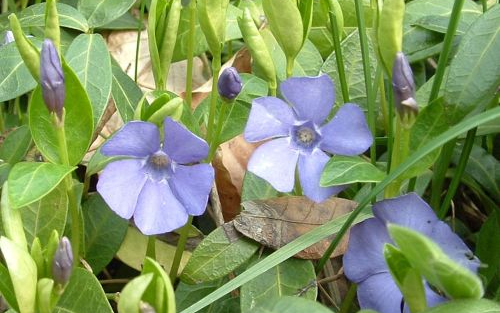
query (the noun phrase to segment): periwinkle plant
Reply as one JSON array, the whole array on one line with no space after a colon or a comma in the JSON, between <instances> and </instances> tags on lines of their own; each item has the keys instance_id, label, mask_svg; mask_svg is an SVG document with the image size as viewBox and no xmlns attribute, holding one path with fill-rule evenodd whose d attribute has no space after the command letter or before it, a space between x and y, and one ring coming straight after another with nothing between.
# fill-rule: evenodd
<instances>
[{"instance_id":1,"label":"periwinkle plant","mask_svg":"<svg viewBox=\"0 0 500 313\"><path fill-rule=\"evenodd\" d=\"M235 99L241 91L242 87L242 82L238 72L236 68L232 67L229 67L223 70L219 78L218 84L218 88L219 94L223 100L227 101L231 101Z\"/></svg>"},{"instance_id":2,"label":"periwinkle plant","mask_svg":"<svg viewBox=\"0 0 500 313\"><path fill-rule=\"evenodd\" d=\"M60 241L53 259L52 266L52 277L56 283L63 287L68 283L73 269L73 253L70 241L67 237L62 237Z\"/></svg>"},{"instance_id":3,"label":"periwinkle plant","mask_svg":"<svg viewBox=\"0 0 500 313\"><path fill-rule=\"evenodd\" d=\"M66 95L64 74L62 68L61 61L54 43L49 39L45 39L43 43L40 58L40 82L42 89L43 98L49 111L56 114L59 120L62 120L65 97Z\"/></svg>"}]
</instances>

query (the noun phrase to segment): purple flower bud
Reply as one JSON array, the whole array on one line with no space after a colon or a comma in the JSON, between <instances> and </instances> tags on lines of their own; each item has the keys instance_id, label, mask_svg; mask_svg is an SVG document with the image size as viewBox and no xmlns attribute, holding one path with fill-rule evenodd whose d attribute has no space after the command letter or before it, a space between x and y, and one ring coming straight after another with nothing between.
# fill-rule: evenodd
<instances>
[{"instance_id":1,"label":"purple flower bud","mask_svg":"<svg viewBox=\"0 0 500 313\"><path fill-rule=\"evenodd\" d=\"M412 71L406 56L401 52L397 52L393 67L392 80L395 102L395 106L401 118L402 117L411 114L418 114L418 106L415 99L415 85Z\"/></svg>"},{"instance_id":2,"label":"purple flower bud","mask_svg":"<svg viewBox=\"0 0 500 313\"><path fill-rule=\"evenodd\" d=\"M59 56L56 48L50 39L45 39L42 46L40 65L40 76L43 98L47 107L50 112L55 112L60 119L62 118L62 114L65 98L65 83L64 76Z\"/></svg>"},{"instance_id":3,"label":"purple flower bud","mask_svg":"<svg viewBox=\"0 0 500 313\"><path fill-rule=\"evenodd\" d=\"M52 275L55 282L63 286L65 286L69 280L72 272L73 262L73 254L70 242L67 237L62 237L60 241L52 262Z\"/></svg>"},{"instance_id":4,"label":"purple flower bud","mask_svg":"<svg viewBox=\"0 0 500 313\"><path fill-rule=\"evenodd\" d=\"M181 0L181 5L184 7L190 6L189 5L191 1L192 0Z\"/></svg>"},{"instance_id":5,"label":"purple flower bud","mask_svg":"<svg viewBox=\"0 0 500 313\"><path fill-rule=\"evenodd\" d=\"M237 97L240 92L242 88L242 82L238 72L235 67L230 67L225 69L222 73L219 78L218 85L218 90L221 97L228 100L232 100Z\"/></svg>"},{"instance_id":6,"label":"purple flower bud","mask_svg":"<svg viewBox=\"0 0 500 313\"><path fill-rule=\"evenodd\" d=\"M4 40L3 45L5 45L14 41L15 41L15 39L12 30L11 32L10 30L6 32L4 36Z\"/></svg>"}]
</instances>

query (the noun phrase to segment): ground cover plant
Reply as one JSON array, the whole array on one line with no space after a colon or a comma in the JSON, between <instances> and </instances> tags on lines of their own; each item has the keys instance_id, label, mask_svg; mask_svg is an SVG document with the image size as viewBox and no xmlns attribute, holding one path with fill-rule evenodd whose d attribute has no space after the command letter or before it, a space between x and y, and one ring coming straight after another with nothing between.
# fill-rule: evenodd
<instances>
[{"instance_id":1,"label":"ground cover plant","mask_svg":"<svg viewBox=\"0 0 500 313\"><path fill-rule=\"evenodd\" d=\"M0 312L39 313L62 312L86 313L263 312L336 312L423 313L500 312L500 168L499 163L500 5L494 0L228 0L2 0L0 20Z\"/></svg>"}]
</instances>

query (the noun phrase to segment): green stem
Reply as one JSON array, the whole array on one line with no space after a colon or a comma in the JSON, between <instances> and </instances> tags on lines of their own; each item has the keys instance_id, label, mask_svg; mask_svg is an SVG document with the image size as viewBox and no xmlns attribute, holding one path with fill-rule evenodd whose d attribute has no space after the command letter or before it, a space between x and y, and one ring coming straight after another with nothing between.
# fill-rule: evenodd
<instances>
[{"instance_id":1,"label":"green stem","mask_svg":"<svg viewBox=\"0 0 500 313\"><path fill-rule=\"evenodd\" d=\"M409 193L415 191L416 184L417 178L418 177L414 177L410 179L408 184L407 191Z\"/></svg>"},{"instance_id":2,"label":"green stem","mask_svg":"<svg viewBox=\"0 0 500 313\"><path fill-rule=\"evenodd\" d=\"M346 295L343 300L340 308L339 313L345 313L349 312L353 302L356 295L357 289L357 285L355 284L351 284L348 290Z\"/></svg>"},{"instance_id":3,"label":"green stem","mask_svg":"<svg viewBox=\"0 0 500 313\"><path fill-rule=\"evenodd\" d=\"M193 218L192 216L189 216L188 220L185 226L182 227L180 231L180 235L176 250L171 268L170 273L170 279L173 285L174 285L177 278L177 275L184 250L185 250L185 245L187 241L189 230L192 224Z\"/></svg>"},{"instance_id":4,"label":"green stem","mask_svg":"<svg viewBox=\"0 0 500 313\"><path fill-rule=\"evenodd\" d=\"M340 82L343 101L344 103L350 101L349 94L348 86L345 73L345 68L344 64L342 51L341 47L339 29L338 31L337 26L336 17L333 11L333 4L329 3L330 7L329 13L334 45L334 47L336 58L337 67L339 75Z\"/></svg>"},{"instance_id":5,"label":"green stem","mask_svg":"<svg viewBox=\"0 0 500 313\"><path fill-rule=\"evenodd\" d=\"M27 7L28 1L29 0L21 0L21 10L23 10Z\"/></svg>"},{"instance_id":6,"label":"green stem","mask_svg":"<svg viewBox=\"0 0 500 313\"><path fill-rule=\"evenodd\" d=\"M376 115L375 111L376 109L376 105L375 101L368 102L368 123L372 134L374 139L374 144L371 145L370 150L370 155L371 163L375 166L377 158L376 153L376 146L375 142L376 134ZM377 92L379 88L379 81L377 78L381 75L383 75L383 71L382 66L378 63L375 76L375 80L372 87L372 93L373 99L376 99Z\"/></svg>"},{"instance_id":7,"label":"green stem","mask_svg":"<svg viewBox=\"0 0 500 313\"><path fill-rule=\"evenodd\" d=\"M431 191L431 197L430 204L433 209L437 211L440 206L441 195L446 173L450 162L452 153L455 147L456 139L453 139L444 145L441 151L440 155L433 168L434 172L432 180Z\"/></svg>"},{"instance_id":8,"label":"green stem","mask_svg":"<svg viewBox=\"0 0 500 313\"><path fill-rule=\"evenodd\" d=\"M1 12L2 14L8 12L8 0L2 0L2 7Z\"/></svg>"},{"instance_id":9,"label":"green stem","mask_svg":"<svg viewBox=\"0 0 500 313\"><path fill-rule=\"evenodd\" d=\"M156 260L156 236L154 235L150 235L149 237L148 235L148 240L146 252L146 257L148 257L154 260Z\"/></svg>"},{"instance_id":10,"label":"green stem","mask_svg":"<svg viewBox=\"0 0 500 313\"><path fill-rule=\"evenodd\" d=\"M233 45L231 40L230 39L227 43L227 51L228 55L227 58L230 59L232 58L233 54Z\"/></svg>"},{"instance_id":11,"label":"green stem","mask_svg":"<svg viewBox=\"0 0 500 313\"><path fill-rule=\"evenodd\" d=\"M227 108L229 106L231 106L231 111L233 108L233 104L224 100L222 100L222 105L219 113L216 131L210 144L210 146L208 158L208 162L212 161L219 145L219 138L222 128L223 125L225 121Z\"/></svg>"},{"instance_id":12,"label":"green stem","mask_svg":"<svg viewBox=\"0 0 500 313\"><path fill-rule=\"evenodd\" d=\"M210 107L208 119L207 132L207 140L210 146L213 140L213 130L215 122L215 118L216 110L218 95L218 86L217 88L218 82L219 74L221 67L221 57L220 53L216 53L213 55L212 66L213 77L212 80L212 87Z\"/></svg>"},{"instance_id":13,"label":"green stem","mask_svg":"<svg viewBox=\"0 0 500 313\"><path fill-rule=\"evenodd\" d=\"M292 77L293 73L294 64L295 60L296 59L287 57L286 62L286 77L288 78Z\"/></svg>"},{"instance_id":14,"label":"green stem","mask_svg":"<svg viewBox=\"0 0 500 313\"><path fill-rule=\"evenodd\" d=\"M0 133L4 133L3 132L5 129L4 112L3 107L4 109L4 104L2 103L0 103Z\"/></svg>"},{"instance_id":15,"label":"green stem","mask_svg":"<svg viewBox=\"0 0 500 313\"><path fill-rule=\"evenodd\" d=\"M195 37L196 15L196 1L191 1L189 5L189 27L187 49L187 62L185 96L185 100L187 105L189 109L191 109L192 103L192 87L193 67L194 49Z\"/></svg>"},{"instance_id":16,"label":"green stem","mask_svg":"<svg viewBox=\"0 0 500 313\"><path fill-rule=\"evenodd\" d=\"M137 30L138 31L136 45L135 58L134 79L135 83L137 83L138 79L138 72L139 54L141 35L142 31L144 14L145 8L145 2L144 0L140 0L140 17L138 21L138 25Z\"/></svg>"},{"instance_id":17,"label":"green stem","mask_svg":"<svg viewBox=\"0 0 500 313\"><path fill-rule=\"evenodd\" d=\"M440 54L438 63L428 103L432 103L438 96L441 85L444 75L447 63L452 47L453 40L459 23L460 18L463 5L466 0L455 0L447 30L444 40L443 48L441 54Z\"/></svg>"},{"instance_id":18,"label":"green stem","mask_svg":"<svg viewBox=\"0 0 500 313\"><path fill-rule=\"evenodd\" d=\"M470 155L474 143L477 127L468 131L464 145L459 160L455 173L452 179L444 200L439 210L438 215L439 218L442 219L446 216L452 199L455 194L457 189L459 185Z\"/></svg>"},{"instance_id":19,"label":"green stem","mask_svg":"<svg viewBox=\"0 0 500 313\"><path fill-rule=\"evenodd\" d=\"M270 94L270 96L276 97L277 93L277 87L275 83L270 83L269 81L268 85Z\"/></svg>"},{"instance_id":20,"label":"green stem","mask_svg":"<svg viewBox=\"0 0 500 313\"><path fill-rule=\"evenodd\" d=\"M393 120L389 118L389 114L388 103L386 97L385 88L384 75L383 70L377 78L379 80L380 98L380 106L384 122L384 128L386 135L389 133L389 121Z\"/></svg>"},{"instance_id":21,"label":"green stem","mask_svg":"<svg viewBox=\"0 0 500 313\"><path fill-rule=\"evenodd\" d=\"M401 121L399 117L397 117L396 126L396 130L394 140L394 144L392 152L392 160L390 168L390 173L401 164L407 157L409 152L409 148L410 128L405 127ZM391 198L399 195L400 190L402 181L400 179L396 179L387 187L384 194L385 198Z\"/></svg>"},{"instance_id":22,"label":"green stem","mask_svg":"<svg viewBox=\"0 0 500 313\"><path fill-rule=\"evenodd\" d=\"M487 0L481 0L483 13L487 11L488 9L488 5Z\"/></svg>"},{"instance_id":23,"label":"green stem","mask_svg":"<svg viewBox=\"0 0 500 313\"><path fill-rule=\"evenodd\" d=\"M388 82L387 86L389 90L388 95L388 99L389 99L387 107L388 114L387 145L387 152L388 156L387 165L387 172L388 174L392 166L392 157L394 146L394 100L392 88L392 84Z\"/></svg>"}]
</instances>

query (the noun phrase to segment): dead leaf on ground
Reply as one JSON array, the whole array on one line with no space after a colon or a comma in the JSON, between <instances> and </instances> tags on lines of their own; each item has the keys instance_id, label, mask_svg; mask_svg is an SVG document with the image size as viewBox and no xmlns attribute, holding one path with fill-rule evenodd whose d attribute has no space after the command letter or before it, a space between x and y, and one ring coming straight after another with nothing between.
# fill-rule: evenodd
<instances>
[{"instance_id":1,"label":"dead leaf on ground","mask_svg":"<svg viewBox=\"0 0 500 313\"><path fill-rule=\"evenodd\" d=\"M277 249L287 244L298 237L327 222L353 211L357 204L356 202L350 200L338 198L331 198L321 203L316 203L304 197L293 196L269 199L249 201L242 203L244 209L239 216L234 219L234 225L238 231L248 237L253 239L270 248ZM320 259L336 235L332 235L296 254L296 257L307 259ZM348 236L346 235L332 255L334 257L344 254L347 247Z\"/></svg>"}]
</instances>

